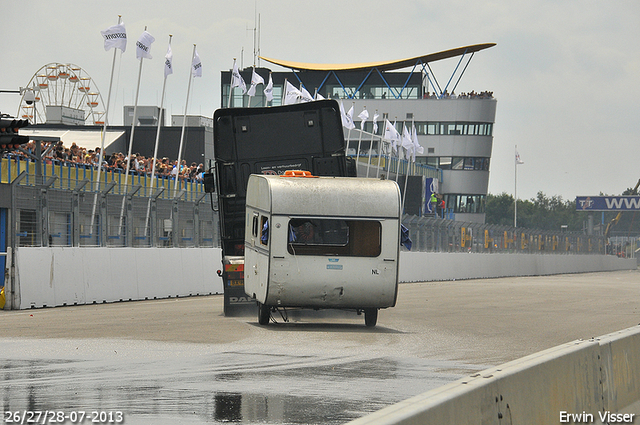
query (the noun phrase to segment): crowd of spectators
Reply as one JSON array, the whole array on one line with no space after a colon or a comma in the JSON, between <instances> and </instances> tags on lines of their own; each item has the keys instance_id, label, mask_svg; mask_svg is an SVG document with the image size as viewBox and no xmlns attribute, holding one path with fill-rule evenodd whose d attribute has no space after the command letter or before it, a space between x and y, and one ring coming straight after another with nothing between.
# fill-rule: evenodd
<instances>
[{"instance_id":1,"label":"crowd of spectators","mask_svg":"<svg viewBox=\"0 0 640 425\"><path fill-rule=\"evenodd\" d=\"M155 160L155 171L156 177L162 177L174 179L177 175L180 180L199 182L203 181L204 165L193 162L189 165L183 159L179 168L176 160L171 161L168 157L158 158L146 157L138 153L130 155L129 172L134 175L151 175ZM47 152L43 157L43 161L48 164L65 165L97 169L100 159L100 148L87 149L74 143L69 147L65 147L62 142L52 143L42 142L42 153ZM102 170L125 173L127 168L127 155L119 153L103 154ZM20 157L24 159L31 159L18 149L7 153L11 157ZM31 141L23 146L24 151L35 154L35 142Z\"/></svg>"},{"instance_id":2,"label":"crowd of spectators","mask_svg":"<svg viewBox=\"0 0 640 425\"><path fill-rule=\"evenodd\" d=\"M442 94L442 96L440 96L434 92L430 94L426 92L423 97L426 99L436 99L440 98L449 99L466 99L470 98L485 99L493 99L493 92L487 91L483 91L479 93L472 91L468 93L463 92L458 95L455 94L455 92L449 93L446 89Z\"/></svg>"}]
</instances>

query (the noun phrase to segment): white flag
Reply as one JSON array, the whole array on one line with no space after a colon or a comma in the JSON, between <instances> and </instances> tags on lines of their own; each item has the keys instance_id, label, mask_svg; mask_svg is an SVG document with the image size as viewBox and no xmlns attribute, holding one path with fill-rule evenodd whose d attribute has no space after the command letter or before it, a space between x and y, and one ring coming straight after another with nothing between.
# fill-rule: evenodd
<instances>
[{"instance_id":1,"label":"white flag","mask_svg":"<svg viewBox=\"0 0 640 425\"><path fill-rule=\"evenodd\" d=\"M355 126L353 119L354 108L353 104L347 113L346 112L347 121L348 125L347 126L348 129L352 129L356 127Z\"/></svg>"},{"instance_id":2,"label":"white flag","mask_svg":"<svg viewBox=\"0 0 640 425\"><path fill-rule=\"evenodd\" d=\"M296 88L288 81L286 81L285 90L284 105L300 103L300 99L303 97L302 92Z\"/></svg>"},{"instance_id":3,"label":"white flag","mask_svg":"<svg viewBox=\"0 0 640 425\"><path fill-rule=\"evenodd\" d=\"M264 90L265 98L266 96L267 102L274 100L273 99L273 83L271 73L269 75L269 81L267 85Z\"/></svg>"},{"instance_id":4,"label":"white flag","mask_svg":"<svg viewBox=\"0 0 640 425\"><path fill-rule=\"evenodd\" d=\"M346 127L347 125L346 112L345 114L344 106L342 100L341 100L339 105L339 109L342 123L343 127Z\"/></svg>"},{"instance_id":5,"label":"white flag","mask_svg":"<svg viewBox=\"0 0 640 425\"><path fill-rule=\"evenodd\" d=\"M264 84L264 80L260 75L255 72L255 67L252 72L251 86L247 92L247 93L250 97L255 96L256 92L256 86L259 84Z\"/></svg>"},{"instance_id":6,"label":"white flag","mask_svg":"<svg viewBox=\"0 0 640 425\"><path fill-rule=\"evenodd\" d=\"M515 160L516 164L524 164L524 161L522 161L519 154L516 149L515 154Z\"/></svg>"},{"instance_id":7,"label":"white flag","mask_svg":"<svg viewBox=\"0 0 640 425\"><path fill-rule=\"evenodd\" d=\"M171 48L169 44L165 59L164 76L166 77L171 74L173 73L172 62L173 56Z\"/></svg>"},{"instance_id":8,"label":"white flag","mask_svg":"<svg viewBox=\"0 0 640 425\"><path fill-rule=\"evenodd\" d=\"M417 131L415 125L412 125L412 129L411 136L414 147L413 150L413 162L415 162L416 154L422 154L424 153L424 149L420 144L418 140L417 133Z\"/></svg>"},{"instance_id":9,"label":"white flag","mask_svg":"<svg viewBox=\"0 0 640 425\"><path fill-rule=\"evenodd\" d=\"M402 147L410 151L413 147L413 142L411 138L411 136L406 126L406 125L403 126L402 143Z\"/></svg>"},{"instance_id":10,"label":"white flag","mask_svg":"<svg viewBox=\"0 0 640 425\"><path fill-rule=\"evenodd\" d=\"M373 123L373 134L376 134L378 129L377 119L379 118L377 111L374 114L372 121Z\"/></svg>"},{"instance_id":11,"label":"white flag","mask_svg":"<svg viewBox=\"0 0 640 425\"><path fill-rule=\"evenodd\" d=\"M369 114L367 110L366 109L362 109L364 110L357 116L361 119L360 127L362 131L364 128L365 123L369 117Z\"/></svg>"},{"instance_id":12,"label":"white flag","mask_svg":"<svg viewBox=\"0 0 640 425\"><path fill-rule=\"evenodd\" d=\"M136 43L136 58L139 59L145 58L152 59L152 57L150 53L151 45L155 40L153 36L145 30L140 37Z\"/></svg>"},{"instance_id":13,"label":"white flag","mask_svg":"<svg viewBox=\"0 0 640 425\"><path fill-rule=\"evenodd\" d=\"M388 119L385 119L385 128L383 138L384 140L388 140L391 144L392 150L393 152L397 151L397 145L400 140L400 136L395 127L395 124L391 124Z\"/></svg>"},{"instance_id":14,"label":"white flag","mask_svg":"<svg viewBox=\"0 0 640 425\"><path fill-rule=\"evenodd\" d=\"M197 50L194 50L194 55L192 61L191 71L193 77L202 77L202 66L200 58L197 52Z\"/></svg>"},{"instance_id":15,"label":"white flag","mask_svg":"<svg viewBox=\"0 0 640 425\"><path fill-rule=\"evenodd\" d=\"M314 100L313 96L306 90L302 84L300 86L301 98L301 102L310 102Z\"/></svg>"},{"instance_id":16,"label":"white flag","mask_svg":"<svg viewBox=\"0 0 640 425\"><path fill-rule=\"evenodd\" d=\"M124 23L120 23L120 24L112 26L105 30L100 32L104 39L104 47L105 51L115 48L119 49L123 52L125 52L127 42L126 31Z\"/></svg>"},{"instance_id":17,"label":"white flag","mask_svg":"<svg viewBox=\"0 0 640 425\"><path fill-rule=\"evenodd\" d=\"M348 129L352 129L355 128L352 117L353 115L353 105L349 111L349 114L345 113L344 108L343 102L341 100L339 107L340 107L340 111L343 128L344 127Z\"/></svg>"},{"instance_id":18,"label":"white flag","mask_svg":"<svg viewBox=\"0 0 640 425\"><path fill-rule=\"evenodd\" d=\"M234 87L239 87L242 89L242 93L245 94L246 92L246 85L239 72L236 61L234 59L234 63L232 73L231 85L231 89L232 91Z\"/></svg>"},{"instance_id":19,"label":"white flag","mask_svg":"<svg viewBox=\"0 0 640 425\"><path fill-rule=\"evenodd\" d=\"M251 84L253 85L264 84L264 80L260 75L255 72L255 68L254 68L252 73L252 77Z\"/></svg>"}]
</instances>

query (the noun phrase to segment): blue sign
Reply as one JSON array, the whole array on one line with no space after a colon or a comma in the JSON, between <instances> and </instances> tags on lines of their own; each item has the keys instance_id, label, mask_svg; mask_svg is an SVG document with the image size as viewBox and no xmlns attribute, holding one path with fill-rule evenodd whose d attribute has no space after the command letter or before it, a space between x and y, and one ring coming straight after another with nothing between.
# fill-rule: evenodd
<instances>
[{"instance_id":1,"label":"blue sign","mask_svg":"<svg viewBox=\"0 0 640 425\"><path fill-rule=\"evenodd\" d=\"M576 198L576 211L640 211L640 196L587 196L589 197L580 196Z\"/></svg>"},{"instance_id":2,"label":"blue sign","mask_svg":"<svg viewBox=\"0 0 640 425\"><path fill-rule=\"evenodd\" d=\"M439 183L437 178L426 178L425 191L425 203L424 214L432 214L436 212L433 207L431 203L431 193L438 194L438 183Z\"/></svg>"}]
</instances>

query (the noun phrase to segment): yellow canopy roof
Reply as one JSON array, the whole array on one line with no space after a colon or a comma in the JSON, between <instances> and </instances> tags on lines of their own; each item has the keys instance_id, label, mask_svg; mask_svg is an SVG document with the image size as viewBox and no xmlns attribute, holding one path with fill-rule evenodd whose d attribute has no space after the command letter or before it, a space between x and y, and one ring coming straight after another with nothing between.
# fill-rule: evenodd
<instances>
[{"instance_id":1,"label":"yellow canopy roof","mask_svg":"<svg viewBox=\"0 0 640 425\"><path fill-rule=\"evenodd\" d=\"M436 61L482 50L495 46L497 43L484 43L456 48L444 51L416 57L392 61L373 62L353 64L318 64L304 63L274 59L260 56L261 59L277 65L295 70L322 71L354 71L375 68L386 71L401 69L413 66L419 61L426 63Z\"/></svg>"}]
</instances>

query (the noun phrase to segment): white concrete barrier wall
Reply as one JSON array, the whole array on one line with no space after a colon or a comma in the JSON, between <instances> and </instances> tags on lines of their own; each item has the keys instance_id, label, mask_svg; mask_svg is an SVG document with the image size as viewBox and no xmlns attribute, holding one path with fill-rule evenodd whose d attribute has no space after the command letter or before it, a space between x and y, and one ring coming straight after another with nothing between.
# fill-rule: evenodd
<instances>
[{"instance_id":1,"label":"white concrete barrier wall","mask_svg":"<svg viewBox=\"0 0 640 425\"><path fill-rule=\"evenodd\" d=\"M596 255L512 254L458 253L446 253L402 252L400 258L400 274L399 278L401 282L435 281L459 279L490 278L513 276L530 276L603 271L632 270L637 268L636 259L622 259L614 256Z\"/></svg>"},{"instance_id":2,"label":"white concrete barrier wall","mask_svg":"<svg viewBox=\"0 0 640 425\"><path fill-rule=\"evenodd\" d=\"M222 293L222 282L215 272L221 268L221 253L219 249L203 248L177 249L169 248L61 248L19 248L16 252L16 284L15 307L22 309L34 307L54 306L174 297Z\"/></svg>"},{"instance_id":3,"label":"white concrete barrier wall","mask_svg":"<svg viewBox=\"0 0 640 425\"><path fill-rule=\"evenodd\" d=\"M349 425L406 425L453 424L460 425L483 424L494 424L625 423L634 423L640 407L640 326L587 341L575 341L510 362L427 392L353 421Z\"/></svg>"},{"instance_id":4,"label":"white concrete barrier wall","mask_svg":"<svg viewBox=\"0 0 640 425\"><path fill-rule=\"evenodd\" d=\"M202 294L223 293L222 282L215 272L221 268L221 249L213 248L80 248L63 247L41 248L20 247L16 252L16 281L13 307L24 308L160 298ZM400 282L426 281L554 274L636 269L636 259L622 259L612 256L580 255L495 254L402 252L400 258Z\"/></svg>"},{"instance_id":5,"label":"white concrete barrier wall","mask_svg":"<svg viewBox=\"0 0 640 425\"><path fill-rule=\"evenodd\" d=\"M603 392L605 402L604 409L608 411L631 412L640 412L640 326L609 334L599 338L601 348ZM640 423L640 414L638 418L634 423Z\"/></svg>"}]
</instances>

